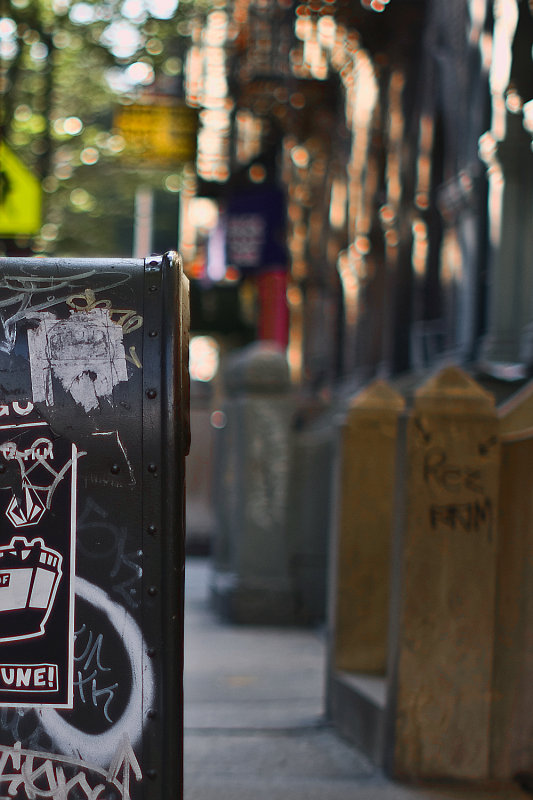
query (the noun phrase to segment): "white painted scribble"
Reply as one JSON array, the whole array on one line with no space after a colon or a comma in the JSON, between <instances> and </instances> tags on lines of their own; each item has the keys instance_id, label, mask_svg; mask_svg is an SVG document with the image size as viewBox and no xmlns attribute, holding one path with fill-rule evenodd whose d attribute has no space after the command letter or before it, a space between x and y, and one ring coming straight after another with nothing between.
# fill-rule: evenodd
<instances>
[{"instance_id":1,"label":"white painted scribble","mask_svg":"<svg viewBox=\"0 0 533 800\"><path fill-rule=\"evenodd\" d=\"M62 467L55 468L50 462L54 459L53 444L48 438L39 437L27 449L19 450L16 442L8 441L0 444L0 455L7 461L16 461L20 470L21 489L24 502L21 506L18 496L20 493L14 491L6 513L14 527L20 527L36 524L41 518L45 510L50 510L54 494L58 486L70 470L74 470L77 460L86 455L86 451L79 451L75 445L71 446L72 454ZM10 426L18 433L30 428L32 423ZM51 476L51 481L47 485L43 482ZM47 423L34 423L39 426Z\"/></svg>"},{"instance_id":2,"label":"white painted scribble","mask_svg":"<svg viewBox=\"0 0 533 800\"><path fill-rule=\"evenodd\" d=\"M7 784L7 795L15 798L20 787L24 789L26 796L32 800L47 798L54 800L69 800L72 791L77 799L82 791L86 800L98 800L106 789L106 784L117 789L122 800L130 800L130 785L132 777L137 781L142 780L142 773L128 736L124 734L117 750L108 768L104 769L78 758L35 750L23 749L20 742L16 742L14 746L0 746L0 785ZM67 779L66 771L73 775Z\"/></svg>"},{"instance_id":3,"label":"white painted scribble","mask_svg":"<svg viewBox=\"0 0 533 800\"><path fill-rule=\"evenodd\" d=\"M0 352L11 353L16 343L17 323L24 319L33 319L40 312L66 302L75 287L86 284L90 279L93 284L92 289L94 293L105 291L120 285L129 280L129 275L118 272L105 272L97 270L91 270L86 272L58 277L46 276L7 275L0 278L0 287L3 297L0 301ZM101 282L100 286L95 286L96 281Z\"/></svg>"},{"instance_id":4,"label":"white painted scribble","mask_svg":"<svg viewBox=\"0 0 533 800\"><path fill-rule=\"evenodd\" d=\"M111 320L108 309L94 308L86 312L72 312L67 320L58 320L49 312L39 315L40 323L37 328L27 331L33 396L33 401L53 405L54 399L52 377L57 378L65 390L87 411L98 407L100 397L109 397L117 383L128 380L122 328Z\"/></svg>"},{"instance_id":5,"label":"white painted scribble","mask_svg":"<svg viewBox=\"0 0 533 800\"><path fill-rule=\"evenodd\" d=\"M132 465L127 453L127 451L120 437L119 433L116 429L115 431L109 431L93 432L91 436L98 437L114 437L119 448L123 455L127 465L130 479L131 486L135 486L136 482Z\"/></svg>"},{"instance_id":6,"label":"white painted scribble","mask_svg":"<svg viewBox=\"0 0 533 800\"><path fill-rule=\"evenodd\" d=\"M101 686L102 673L111 671L111 668L103 665L101 652L104 640L101 633L95 637L92 631L87 630L85 623L80 630L75 632L75 645L77 646L81 636L86 634L85 646L80 654L76 648L74 658L76 665L76 678L74 685L78 690L80 699L83 704L92 704L97 709L100 698L104 699L103 706L103 713L106 720L112 724L113 720L110 715L109 707L115 697L115 692L120 685L116 682Z\"/></svg>"},{"instance_id":7,"label":"white painted scribble","mask_svg":"<svg viewBox=\"0 0 533 800\"><path fill-rule=\"evenodd\" d=\"M119 634L127 650L131 673L131 686L129 702L119 719L104 732L97 734L86 733L77 728L52 708L43 708L38 711L44 728L53 741L57 749L72 756L80 756L86 761L102 766L107 763L107 759L117 740L126 735L132 738L134 745L142 734L144 710L151 709L154 698L154 680L152 664L146 656L142 633L136 622L123 607L113 602L103 590L80 577L76 577L76 595L90 603L105 614L108 620Z\"/></svg>"}]
</instances>

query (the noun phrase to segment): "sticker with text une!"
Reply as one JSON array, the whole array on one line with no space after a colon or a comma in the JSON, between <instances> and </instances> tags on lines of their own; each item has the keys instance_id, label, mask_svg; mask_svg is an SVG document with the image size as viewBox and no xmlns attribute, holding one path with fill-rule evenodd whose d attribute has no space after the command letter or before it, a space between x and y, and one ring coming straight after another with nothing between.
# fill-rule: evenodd
<instances>
[{"instance_id":1,"label":"sticker with text une!","mask_svg":"<svg viewBox=\"0 0 533 800\"><path fill-rule=\"evenodd\" d=\"M10 665L0 665L0 691L6 691L17 692L28 690L39 692L58 691L58 669L56 664L40 664L22 665L12 664Z\"/></svg>"},{"instance_id":2,"label":"sticker with text une!","mask_svg":"<svg viewBox=\"0 0 533 800\"><path fill-rule=\"evenodd\" d=\"M55 434L47 422L40 417L32 403L0 405L0 584L0 706L46 706L58 708L73 708L74 591L77 464L80 454L76 446Z\"/></svg>"}]
</instances>

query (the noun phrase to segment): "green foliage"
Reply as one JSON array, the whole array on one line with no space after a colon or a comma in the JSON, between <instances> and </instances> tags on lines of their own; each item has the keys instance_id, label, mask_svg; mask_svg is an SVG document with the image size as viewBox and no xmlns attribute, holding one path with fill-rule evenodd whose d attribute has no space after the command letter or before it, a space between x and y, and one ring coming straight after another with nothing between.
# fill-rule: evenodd
<instances>
[{"instance_id":1,"label":"green foliage","mask_svg":"<svg viewBox=\"0 0 533 800\"><path fill-rule=\"evenodd\" d=\"M64 255L131 255L135 188L142 184L161 189L170 174L174 188L184 165L177 163L159 165L134 165L125 158L125 142L113 126L115 108L137 100L141 93L180 96L182 80L181 70L187 47L191 19L208 8L208 1L181 0L176 8L163 9L164 0L32 0L0 0L0 135L42 181L44 209L42 232L31 245L36 253Z\"/></svg>"}]
</instances>

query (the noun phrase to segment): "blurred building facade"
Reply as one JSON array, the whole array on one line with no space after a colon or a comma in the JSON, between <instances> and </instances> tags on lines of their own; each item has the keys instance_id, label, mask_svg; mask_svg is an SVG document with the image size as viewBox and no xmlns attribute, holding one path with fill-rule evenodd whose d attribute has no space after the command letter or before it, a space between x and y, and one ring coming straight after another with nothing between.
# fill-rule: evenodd
<instances>
[{"instance_id":1,"label":"blurred building facade","mask_svg":"<svg viewBox=\"0 0 533 800\"><path fill-rule=\"evenodd\" d=\"M287 350L292 383L300 399L300 427L324 410L336 409L374 378L387 378L410 387L426 372L450 362L464 366L504 398L527 379L533 359L533 271L528 263L532 107L531 50L533 22L529 4L522 0L455 0L444 7L436 0L307 0L221 0L194 30L186 65L185 88L187 102L199 110L197 177L182 193L182 249L193 285L193 330L221 335L224 350L258 339L273 340Z\"/></svg>"},{"instance_id":2,"label":"blurred building facade","mask_svg":"<svg viewBox=\"0 0 533 800\"><path fill-rule=\"evenodd\" d=\"M488 391L501 415L521 416L519 435L508 420L508 441L519 441L533 425L529 410L519 415L533 364L533 267L529 259L533 115L533 11L525 0L321 0L230 0L218 3L198 30L188 61L187 100L199 108L198 182L184 208L206 199L217 208L217 220L206 234L205 257L199 271L206 285L232 286L247 312L254 338L276 344L287 356L294 398L288 453L275 476L286 475L280 504L285 518L285 552L268 587L265 576L239 575L234 537L248 541L259 534L246 524L246 512L220 532L226 550L222 559L215 553L215 594L223 611L253 590L254 598L292 582L292 606L285 601L286 621L332 622L329 592L340 577L333 575L338 554L339 496L334 494L348 473L338 438L353 397L361 395L361 415L397 414L429 376L452 363L464 373L447 373L436 394L479 398L469 378ZM402 688L385 663L373 676L388 676L388 690L371 683L360 692L336 676L335 654L331 663L330 708L343 730L380 761L389 758L391 770L416 776L474 778L509 777L516 768L531 770L533 759L529 729L518 737L507 713L508 664L513 662L524 680L532 671L508 653L485 686L485 700L495 691L496 706L482 711L507 723L506 734L490 732L469 762L454 754L432 764L408 764L394 747L403 733L386 734L396 725L395 704ZM269 353L250 350L229 366L227 419L238 420L238 410L251 407L265 383ZM237 461L228 429L216 458L226 496L234 498L256 467ZM360 455L359 478L375 468L366 503L383 502L382 465ZM488 664L502 629L495 628L480 647ZM370 587L390 577L369 569L363 576ZM490 576L489 606L506 580ZM379 378L390 385L363 394ZM526 696L518 694L508 701L517 710ZM442 720L467 697L443 709ZM456 460L473 458L465 445ZM270 414L275 402L266 396L265 407ZM351 517L365 516L354 505ZM533 474L520 477L530 487ZM470 736L458 723L460 737ZM387 548L382 563L392 560Z\"/></svg>"},{"instance_id":3,"label":"blurred building facade","mask_svg":"<svg viewBox=\"0 0 533 800\"><path fill-rule=\"evenodd\" d=\"M389 376L434 366L438 360L474 364L499 377L524 377L531 358L528 333L533 309L532 291L521 256L525 221L516 210L517 189L526 201L525 169L530 159L530 11L527 3L456 0L446 6L427 0L288 2L249 0L218 5L198 33L189 57L188 100L200 106L198 192L217 199L227 246L226 264L245 278L254 275L255 289L261 294L260 282L270 284L265 293L287 295L289 358L294 381L304 386L329 389L344 383L355 388L376 375ZM255 234L287 244L270 253L247 252L238 234L239 203L253 215L253 195L259 228ZM283 338L281 331L272 331L261 315L283 317L282 307L259 298L260 338ZM267 216L285 202L284 217L273 227ZM286 276L275 283L272 273Z\"/></svg>"}]
</instances>

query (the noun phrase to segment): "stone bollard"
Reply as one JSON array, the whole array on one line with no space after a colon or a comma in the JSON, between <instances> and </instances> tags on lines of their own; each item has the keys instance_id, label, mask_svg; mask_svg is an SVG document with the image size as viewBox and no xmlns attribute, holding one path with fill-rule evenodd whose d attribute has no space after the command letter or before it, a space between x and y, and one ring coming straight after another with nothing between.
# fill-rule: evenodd
<instances>
[{"instance_id":1,"label":"stone bollard","mask_svg":"<svg viewBox=\"0 0 533 800\"><path fill-rule=\"evenodd\" d=\"M496 641L494 667L492 721L492 775L496 778L506 779L522 772L532 773L533 753L533 568L531 557L533 546L533 383L529 384L509 401L500 407L501 464L500 483L498 559L496 620Z\"/></svg>"},{"instance_id":2,"label":"stone bollard","mask_svg":"<svg viewBox=\"0 0 533 800\"><path fill-rule=\"evenodd\" d=\"M332 529L328 610L330 637L327 660L326 713L337 729L375 762L381 764L383 757L383 739L385 708L387 649L390 587L391 537L393 521L395 465L398 419L404 407L404 399L386 383L378 379L355 397L338 434L339 459Z\"/></svg>"},{"instance_id":3,"label":"stone bollard","mask_svg":"<svg viewBox=\"0 0 533 800\"><path fill-rule=\"evenodd\" d=\"M292 624L295 618L293 593L289 575L289 554L286 532L287 479L289 458L289 439L293 406L287 361L282 351L275 344L260 342L249 346L229 357L224 373L227 398L224 407L225 425L216 432L215 444L214 509L216 529L211 593L213 604L221 616L233 622L256 624Z\"/></svg>"},{"instance_id":4,"label":"stone bollard","mask_svg":"<svg viewBox=\"0 0 533 800\"><path fill-rule=\"evenodd\" d=\"M385 761L386 771L398 778L443 778L477 780L489 778L491 697L494 636L494 614L497 538L497 513L499 460L498 425L493 398L461 370L449 366L416 391L413 412L403 421L399 431L400 467L398 477L402 507L397 510L393 569Z\"/></svg>"},{"instance_id":5,"label":"stone bollard","mask_svg":"<svg viewBox=\"0 0 533 800\"><path fill-rule=\"evenodd\" d=\"M394 474L398 417L404 406L404 399L383 381L377 380L357 396L352 403L341 433L341 453L339 511L336 551L333 556L334 570L332 609L332 627L333 633L332 664L334 669L384 675L386 670L389 603L390 552L393 511Z\"/></svg>"}]
</instances>

